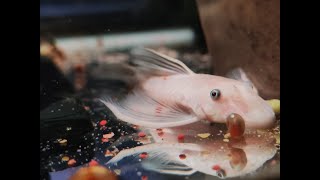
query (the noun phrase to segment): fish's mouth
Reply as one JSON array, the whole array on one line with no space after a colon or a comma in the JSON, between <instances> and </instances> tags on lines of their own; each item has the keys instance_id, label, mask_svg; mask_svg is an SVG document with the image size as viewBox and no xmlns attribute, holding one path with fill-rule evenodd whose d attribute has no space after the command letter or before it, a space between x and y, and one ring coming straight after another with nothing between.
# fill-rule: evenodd
<instances>
[{"instance_id":1,"label":"fish's mouth","mask_svg":"<svg viewBox=\"0 0 320 180\"><path fill-rule=\"evenodd\" d=\"M231 114L227 116L226 123L227 127L231 137L236 137L234 138L241 137L242 137L244 133L245 129L245 122L241 115L240 115L236 113L231 113Z\"/></svg>"}]
</instances>

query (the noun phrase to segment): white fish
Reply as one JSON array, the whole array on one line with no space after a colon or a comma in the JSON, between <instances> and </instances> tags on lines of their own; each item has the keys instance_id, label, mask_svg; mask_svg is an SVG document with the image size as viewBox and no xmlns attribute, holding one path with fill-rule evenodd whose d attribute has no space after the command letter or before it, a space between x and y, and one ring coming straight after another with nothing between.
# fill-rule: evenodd
<instances>
[{"instance_id":1,"label":"white fish","mask_svg":"<svg viewBox=\"0 0 320 180\"><path fill-rule=\"evenodd\" d=\"M224 142L222 135L217 135L220 129L216 126L209 126L204 123L198 122L187 125L171 128L166 128L161 130L161 135L158 134L160 130L150 129L142 129L146 132L148 130L155 142L149 144L137 147L131 149L123 150L106 164L111 165L117 163L127 156L133 156L138 158L141 153L147 153L147 158L141 160L142 165L145 169L165 174L186 175L190 175L196 172L201 172L210 175L222 178L242 176L254 172L275 155L277 151L274 145L275 141L275 137L267 133L258 135L254 131L245 134L244 139L237 141ZM199 133L211 133L210 137L203 139L196 136ZM177 136L184 133L184 142L179 144Z\"/></svg>"},{"instance_id":2,"label":"white fish","mask_svg":"<svg viewBox=\"0 0 320 180\"><path fill-rule=\"evenodd\" d=\"M137 49L133 51L134 63L140 71L139 76L139 82L135 88L125 98L118 101L111 100L110 98L101 100L120 120L133 124L148 127L156 128L180 126L203 120L219 123L225 123L228 116L234 113L238 114L244 119L246 128L269 128L274 125L275 120L275 116L273 111L269 104L258 95L251 86L246 83L232 79L206 74L196 74L180 61L158 53L149 49Z\"/></svg>"}]
</instances>

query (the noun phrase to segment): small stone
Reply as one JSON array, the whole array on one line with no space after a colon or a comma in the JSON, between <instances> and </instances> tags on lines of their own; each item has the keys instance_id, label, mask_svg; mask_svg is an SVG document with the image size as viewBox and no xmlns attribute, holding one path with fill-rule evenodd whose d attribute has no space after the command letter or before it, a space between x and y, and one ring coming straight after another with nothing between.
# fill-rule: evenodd
<instances>
[{"instance_id":1,"label":"small stone","mask_svg":"<svg viewBox=\"0 0 320 180\"><path fill-rule=\"evenodd\" d=\"M63 156L62 159L62 161L66 161L65 162L69 161L69 157L67 156Z\"/></svg>"},{"instance_id":2,"label":"small stone","mask_svg":"<svg viewBox=\"0 0 320 180\"><path fill-rule=\"evenodd\" d=\"M233 113L227 117L227 119L226 123L228 128L228 132L230 133L231 138L237 138L242 137L245 131L245 123L243 119L240 115Z\"/></svg>"}]
</instances>

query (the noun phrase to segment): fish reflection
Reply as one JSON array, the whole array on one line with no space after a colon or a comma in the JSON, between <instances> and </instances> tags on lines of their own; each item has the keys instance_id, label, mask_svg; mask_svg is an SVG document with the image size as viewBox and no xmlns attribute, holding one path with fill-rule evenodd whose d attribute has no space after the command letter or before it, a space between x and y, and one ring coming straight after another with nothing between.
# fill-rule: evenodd
<instances>
[{"instance_id":1,"label":"fish reflection","mask_svg":"<svg viewBox=\"0 0 320 180\"><path fill-rule=\"evenodd\" d=\"M235 148L231 148L230 153L230 158L229 163L230 161L230 165L232 169L240 171L244 169L247 164L247 159L246 154L243 149Z\"/></svg>"},{"instance_id":2,"label":"fish reflection","mask_svg":"<svg viewBox=\"0 0 320 180\"><path fill-rule=\"evenodd\" d=\"M125 157L132 156L139 158L142 153L147 154L146 158L141 159L142 165L145 169L161 173L180 175L190 175L196 172L201 172L210 175L222 178L239 176L252 173L275 155L277 151L274 145L275 139L273 135L269 133L260 134L255 131L247 131L242 138L232 139L228 142L224 141L224 134L222 133L227 131L218 126L212 126L199 122L180 127L160 129L140 129L152 137L153 141L148 144L130 149L123 150L107 163L110 166L116 164ZM199 133L206 133L211 135L207 136L198 136ZM183 135L183 142L178 138ZM161 130L161 136L158 134Z\"/></svg>"}]
</instances>

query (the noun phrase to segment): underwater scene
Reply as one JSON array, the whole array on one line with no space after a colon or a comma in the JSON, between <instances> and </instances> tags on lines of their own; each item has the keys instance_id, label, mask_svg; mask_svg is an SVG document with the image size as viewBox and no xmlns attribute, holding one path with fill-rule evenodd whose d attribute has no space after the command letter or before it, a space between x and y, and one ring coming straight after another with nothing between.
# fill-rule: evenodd
<instances>
[{"instance_id":1,"label":"underwater scene","mask_svg":"<svg viewBox=\"0 0 320 180\"><path fill-rule=\"evenodd\" d=\"M40 1L40 8L40 179L63 180L156 180L179 179L183 180L236 179L280 179L280 101L279 46L278 1L267 2L238 0L233 1L219 0L175 1L127 1L119 2L110 0L78 1ZM275 12L269 17L263 19L265 11Z\"/></svg>"}]
</instances>

